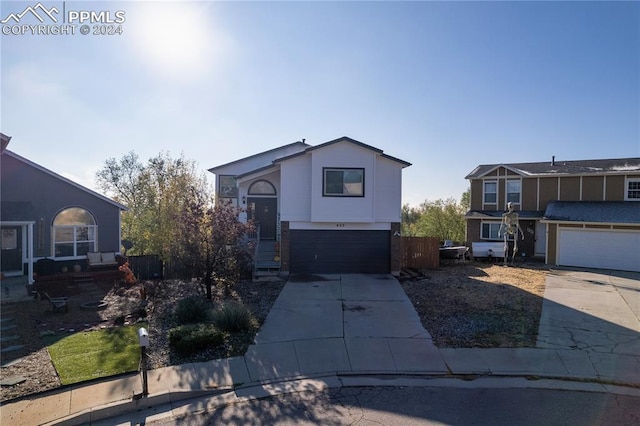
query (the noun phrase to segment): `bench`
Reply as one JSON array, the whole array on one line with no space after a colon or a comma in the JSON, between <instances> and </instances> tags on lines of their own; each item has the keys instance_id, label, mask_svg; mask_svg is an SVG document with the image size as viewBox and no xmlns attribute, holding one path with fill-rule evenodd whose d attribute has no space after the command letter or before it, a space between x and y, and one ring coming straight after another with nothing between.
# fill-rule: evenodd
<instances>
[{"instance_id":1,"label":"bench","mask_svg":"<svg viewBox=\"0 0 640 426\"><path fill-rule=\"evenodd\" d=\"M89 268L92 269L113 267L117 267L119 265L116 256L116 252L102 252L104 253L96 252L88 252L87 255L87 263Z\"/></svg>"},{"instance_id":2,"label":"bench","mask_svg":"<svg viewBox=\"0 0 640 426\"><path fill-rule=\"evenodd\" d=\"M50 297L48 293L43 292L41 298L47 299L52 304L54 312L58 312L67 313L68 311L68 303L69 299L66 297Z\"/></svg>"}]
</instances>

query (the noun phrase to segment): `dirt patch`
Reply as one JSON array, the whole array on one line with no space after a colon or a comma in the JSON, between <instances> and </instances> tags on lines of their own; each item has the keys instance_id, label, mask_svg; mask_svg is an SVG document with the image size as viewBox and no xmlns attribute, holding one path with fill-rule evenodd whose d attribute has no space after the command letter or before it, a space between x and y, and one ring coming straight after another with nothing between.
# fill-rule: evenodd
<instances>
[{"instance_id":1,"label":"dirt patch","mask_svg":"<svg viewBox=\"0 0 640 426\"><path fill-rule=\"evenodd\" d=\"M430 333L436 346L465 348L478 347L535 347L548 267L542 264L534 263L519 264L516 268L476 262L468 262L464 264L459 263L426 272L427 276L423 279L402 281L402 286L414 305L426 330Z\"/></svg>"}]
</instances>

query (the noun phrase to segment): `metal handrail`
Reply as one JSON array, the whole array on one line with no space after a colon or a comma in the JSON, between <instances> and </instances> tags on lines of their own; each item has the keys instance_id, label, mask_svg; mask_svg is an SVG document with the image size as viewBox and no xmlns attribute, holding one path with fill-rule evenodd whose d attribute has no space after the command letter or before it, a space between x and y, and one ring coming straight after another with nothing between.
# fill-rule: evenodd
<instances>
[{"instance_id":1,"label":"metal handrail","mask_svg":"<svg viewBox=\"0 0 640 426\"><path fill-rule=\"evenodd\" d=\"M256 234L256 243L254 251L254 272L257 271L258 267L259 254L260 236L260 227L259 223L256 227L255 236Z\"/></svg>"}]
</instances>

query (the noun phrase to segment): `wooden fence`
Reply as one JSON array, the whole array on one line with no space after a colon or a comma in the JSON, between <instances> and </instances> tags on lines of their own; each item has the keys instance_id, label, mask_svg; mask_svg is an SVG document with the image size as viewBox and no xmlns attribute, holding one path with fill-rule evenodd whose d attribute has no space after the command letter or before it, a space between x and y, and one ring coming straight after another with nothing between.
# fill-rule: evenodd
<instances>
[{"instance_id":1,"label":"wooden fence","mask_svg":"<svg viewBox=\"0 0 640 426\"><path fill-rule=\"evenodd\" d=\"M402 260L401 264L402 268L427 269L433 269L439 267L439 246L440 242L438 238L434 237L401 237L402 253Z\"/></svg>"}]
</instances>

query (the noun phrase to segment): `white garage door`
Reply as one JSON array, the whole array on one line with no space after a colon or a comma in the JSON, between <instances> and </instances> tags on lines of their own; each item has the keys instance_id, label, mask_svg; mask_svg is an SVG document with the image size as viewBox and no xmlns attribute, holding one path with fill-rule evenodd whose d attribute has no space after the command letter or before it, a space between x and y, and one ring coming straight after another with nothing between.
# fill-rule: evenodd
<instances>
[{"instance_id":1,"label":"white garage door","mask_svg":"<svg viewBox=\"0 0 640 426\"><path fill-rule=\"evenodd\" d=\"M558 265L633 271L640 271L640 232L602 230L566 229L560 228L558 238Z\"/></svg>"}]
</instances>

